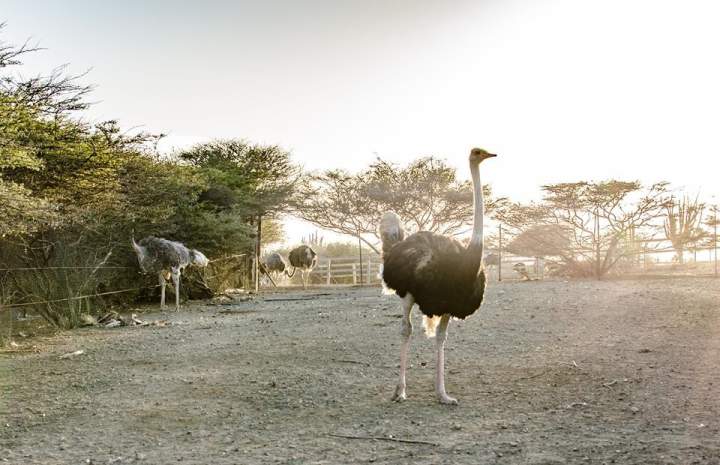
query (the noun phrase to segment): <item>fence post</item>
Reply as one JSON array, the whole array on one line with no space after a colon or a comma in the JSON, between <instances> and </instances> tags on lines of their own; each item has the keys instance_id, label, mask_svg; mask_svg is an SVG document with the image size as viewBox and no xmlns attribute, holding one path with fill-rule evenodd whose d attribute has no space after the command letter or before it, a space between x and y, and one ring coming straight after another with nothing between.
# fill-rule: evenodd
<instances>
[{"instance_id":1,"label":"fence post","mask_svg":"<svg viewBox=\"0 0 720 465\"><path fill-rule=\"evenodd\" d=\"M331 283L331 267L332 263L331 259L328 259L327 263L326 278L326 285L330 285Z\"/></svg>"},{"instance_id":2,"label":"fence post","mask_svg":"<svg viewBox=\"0 0 720 465\"><path fill-rule=\"evenodd\" d=\"M714 228L713 231L713 238L714 260L714 277L717 278L718 276L718 249L717 236L718 214L718 207L716 204L713 209L714 214L713 221Z\"/></svg>"},{"instance_id":3,"label":"fence post","mask_svg":"<svg viewBox=\"0 0 720 465\"><path fill-rule=\"evenodd\" d=\"M354 285L357 284L357 268L356 263L352 263L352 269L353 283Z\"/></svg>"},{"instance_id":4,"label":"fence post","mask_svg":"<svg viewBox=\"0 0 720 465\"><path fill-rule=\"evenodd\" d=\"M498 258L498 281L502 281L502 224L500 224L499 227L499 237Z\"/></svg>"},{"instance_id":5,"label":"fence post","mask_svg":"<svg viewBox=\"0 0 720 465\"><path fill-rule=\"evenodd\" d=\"M259 292L261 272L260 267L261 243L262 221L262 215L258 215L257 220L257 234L255 248L254 271L254 289L256 293Z\"/></svg>"}]
</instances>

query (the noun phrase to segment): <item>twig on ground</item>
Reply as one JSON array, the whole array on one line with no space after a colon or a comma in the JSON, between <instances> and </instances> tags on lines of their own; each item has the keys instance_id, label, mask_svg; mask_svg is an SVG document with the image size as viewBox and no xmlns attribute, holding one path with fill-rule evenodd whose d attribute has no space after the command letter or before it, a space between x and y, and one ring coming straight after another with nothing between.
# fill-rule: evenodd
<instances>
[{"instance_id":1,"label":"twig on ground","mask_svg":"<svg viewBox=\"0 0 720 465\"><path fill-rule=\"evenodd\" d=\"M396 442L414 444L418 444L429 445L437 447L439 444L431 442L426 441L414 440L401 439L392 437L372 436L357 436L334 434L328 434L328 436L348 439L369 440L378 440Z\"/></svg>"},{"instance_id":2,"label":"twig on ground","mask_svg":"<svg viewBox=\"0 0 720 465\"><path fill-rule=\"evenodd\" d=\"M316 293L314 294L306 295L298 297L274 298L268 298L261 300L264 302L272 302L293 301L299 301L314 300L318 297L334 295L331 293Z\"/></svg>"},{"instance_id":3,"label":"twig on ground","mask_svg":"<svg viewBox=\"0 0 720 465\"><path fill-rule=\"evenodd\" d=\"M375 365L371 363L353 360L345 359L331 359L331 361L339 363L343 363L363 365L363 366L375 368L381 368L392 369L397 368L396 366L380 365Z\"/></svg>"},{"instance_id":4,"label":"twig on ground","mask_svg":"<svg viewBox=\"0 0 720 465\"><path fill-rule=\"evenodd\" d=\"M533 379L541 376L549 372L551 370L547 369L549 370L544 370L541 372L534 375L529 376L525 377L518 378L514 381L519 381Z\"/></svg>"},{"instance_id":5,"label":"twig on ground","mask_svg":"<svg viewBox=\"0 0 720 465\"><path fill-rule=\"evenodd\" d=\"M367 366L371 366L371 364L367 362L345 359L332 359L332 361L336 362L341 363L358 364Z\"/></svg>"},{"instance_id":6,"label":"twig on ground","mask_svg":"<svg viewBox=\"0 0 720 465\"><path fill-rule=\"evenodd\" d=\"M575 407L583 407L588 405L588 403L584 402L572 402L566 406L566 409L571 409Z\"/></svg>"},{"instance_id":7,"label":"twig on ground","mask_svg":"<svg viewBox=\"0 0 720 465\"><path fill-rule=\"evenodd\" d=\"M59 357L61 359L65 359L81 355L85 353L84 350L78 350L76 351L64 354Z\"/></svg>"},{"instance_id":8,"label":"twig on ground","mask_svg":"<svg viewBox=\"0 0 720 465\"><path fill-rule=\"evenodd\" d=\"M575 360L570 361L572 362L558 362L561 364L571 365L572 366L579 369L579 367Z\"/></svg>"},{"instance_id":9,"label":"twig on ground","mask_svg":"<svg viewBox=\"0 0 720 465\"><path fill-rule=\"evenodd\" d=\"M225 309L217 312L217 313L222 314L245 314L258 313L258 310L244 309L245 310Z\"/></svg>"},{"instance_id":10,"label":"twig on ground","mask_svg":"<svg viewBox=\"0 0 720 465\"><path fill-rule=\"evenodd\" d=\"M609 388L614 385L618 383L618 380L616 379L612 381L607 383L603 383L602 386Z\"/></svg>"}]
</instances>

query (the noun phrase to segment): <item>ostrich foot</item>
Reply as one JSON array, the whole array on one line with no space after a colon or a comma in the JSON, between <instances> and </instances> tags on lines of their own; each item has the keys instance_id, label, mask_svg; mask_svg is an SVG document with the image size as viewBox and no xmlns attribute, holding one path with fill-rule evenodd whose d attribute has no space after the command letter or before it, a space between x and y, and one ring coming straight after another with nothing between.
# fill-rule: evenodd
<instances>
[{"instance_id":1,"label":"ostrich foot","mask_svg":"<svg viewBox=\"0 0 720 465\"><path fill-rule=\"evenodd\" d=\"M405 390L405 386L399 385L397 385L395 392L392 398L392 401L397 402L402 402L407 399L406 391Z\"/></svg>"},{"instance_id":2,"label":"ostrich foot","mask_svg":"<svg viewBox=\"0 0 720 465\"><path fill-rule=\"evenodd\" d=\"M448 405L458 405L458 400L449 396L445 393L440 393L442 394L438 394L438 399L441 404Z\"/></svg>"}]
</instances>

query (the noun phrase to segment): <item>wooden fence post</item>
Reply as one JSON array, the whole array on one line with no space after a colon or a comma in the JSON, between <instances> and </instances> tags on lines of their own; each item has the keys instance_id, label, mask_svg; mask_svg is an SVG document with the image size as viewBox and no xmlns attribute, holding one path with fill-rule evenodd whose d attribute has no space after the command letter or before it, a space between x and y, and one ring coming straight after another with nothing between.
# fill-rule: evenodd
<instances>
[{"instance_id":1,"label":"wooden fence post","mask_svg":"<svg viewBox=\"0 0 720 465\"><path fill-rule=\"evenodd\" d=\"M330 285L331 283L331 267L332 263L331 259L328 259L327 265L326 278L326 285Z\"/></svg>"},{"instance_id":2,"label":"wooden fence post","mask_svg":"<svg viewBox=\"0 0 720 465\"><path fill-rule=\"evenodd\" d=\"M498 282L502 281L502 245L503 247L502 240L502 224L499 224L498 229L499 233L498 254L498 264L497 268Z\"/></svg>"},{"instance_id":3,"label":"wooden fence post","mask_svg":"<svg viewBox=\"0 0 720 465\"><path fill-rule=\"evenodd\" d=\"M357 284L357 268L356 263L352 263L352 269L353 283L354 285Z\"/></svg>"}]
</instances>

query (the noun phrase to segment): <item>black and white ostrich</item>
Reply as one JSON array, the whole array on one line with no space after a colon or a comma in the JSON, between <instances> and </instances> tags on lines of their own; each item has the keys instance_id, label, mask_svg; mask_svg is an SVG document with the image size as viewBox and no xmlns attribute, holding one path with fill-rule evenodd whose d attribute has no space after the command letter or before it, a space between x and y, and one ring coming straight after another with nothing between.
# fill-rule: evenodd
<instances>
[{"instance_id":1,"label":"black and white ostrich","mask_svg":"<svg viewBox=\"0 0 720 465\"><path fill-rule=\"evenodd\" d=\"M303 289L305 289L307 284L307 278L317 264L318 258L316 252L310 247L306 245L301 245L290 252L288 257L290 264L293 268L292 274L288 273L287 275L292 278L294 275L296 270L300 268L303 284Z\"/></svg>"},{"instance_id":2,"label":"black and white ostrich","mask_svg":"<svg viewBox=\"0 0 720 465\"><path fill-rule=\"evenodd\" d=\"M157 273L159 277L159 282L161 289L161 308L165 309L165 292L166 280L172 277L176 298L176 310L179 310L180 276L183 269L190 265L204 267L208 265L209 261L199 250L189 249L181 243L151 236L149 236L137 242L132 238L132 245L137 255L140 267L144 273Z\"/></svg>"},{"instance_id":3,"label":"black and white ostrich","mask_svg":"<svg viewBox=\"0 0 720 465\"><path fill-rule=\"evenodd\" d=\"M439 401L444 404L457 404L457 400L447 395L444 380L444 345L446 341L448 325L452 317L463 319L473 314L481 305L486 284L486 279L482 264L483 252L483 224L484 208L479 166L482 161L495 155L475 147L470 154L469 161L474 193L474 222L471 239L466 247L454 239L423 230L405 238L400 219L393 211L384 214L379 229L383 245L383 268L382 277L386 287L393 290L402 300L403 317L401 323L400 377L393 399L400 402L406 399L406 381L405 377L408 351L412 332L411 313L414 304L418 305L423 315L423 326L428 337L436 336L436 373L435 388Z\"/></svg>"}]
</instances>

